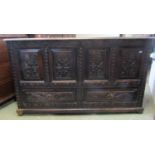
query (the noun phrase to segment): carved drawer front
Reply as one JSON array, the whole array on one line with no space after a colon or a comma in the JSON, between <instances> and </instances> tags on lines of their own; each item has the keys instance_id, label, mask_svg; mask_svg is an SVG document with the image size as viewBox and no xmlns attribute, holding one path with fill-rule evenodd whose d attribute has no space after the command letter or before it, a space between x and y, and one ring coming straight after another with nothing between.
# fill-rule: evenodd
<instances>
[{"instance_id":1,"label":"carved drawer front","mask_svg":"<svg viewBox=\"0 0 155 155\"><path fill-rule=\"evenodd\" d=\"M117 64L115 70L117 70L117 78L120 79L138 79L140 78L140 74L143 67L142 68L143 63L142 63L144 56L144 52L146 52L142 49L144 48L122 48L118 51L117 56Z\"/></svg>"},{"instance_id":2,"label":"carved drawer front","mask_svg":"<svg viewBox=\"0 0 155 155\"><path fill-rule=\"evenodd\" d=\"M85 98L84 100L88 102L95 102L110 101L110 100L116 103L117 102L135 102L137 98L137 92L136 88L135 90L106 90L92 89L90 90L86 90L85 93Z\"/></svg>"},{"instance_id":3,"label":"carved drawer front","mask_svg":"<svg viewBox=\"0 0 155 155\"><path fill-rule=\"evenodd\" d=\"M42 53L40 49L22 49L21 51L20 49L19 55L20 67L19 65L21 72L21 80L26 81L42 81L44 79L44 75L43 58Z\"/></svg>"},{"instance_id":4,"label":"carved drawer front","mask_svg":"<svg viewBox=\"0 0 155 155\"><path fill-rule=\"evenodd\" d=\"M49 53L49 60L51 81L59 81L72 80L76 80L77 61L76 58L76 50L71 48L53 48L55 49L51 49Z\"/></svg>"},{"instance_id":5,"label":"carved drawer front","mask_svg":"<svg viewBox=\"0 0 155 155\"><path fill-rule=\"evenodd\" d=\"M68 106L76 105L76 91L71 89L67 90L69 89L65 90L64 89L62 90L51 90L47 91L41 90L43 91L23 91L22 94L22 104L21 102L22 107L29 108L39 108L43 107L44 108L53 107L57 107Z\"/></svg>"}]
</instances>

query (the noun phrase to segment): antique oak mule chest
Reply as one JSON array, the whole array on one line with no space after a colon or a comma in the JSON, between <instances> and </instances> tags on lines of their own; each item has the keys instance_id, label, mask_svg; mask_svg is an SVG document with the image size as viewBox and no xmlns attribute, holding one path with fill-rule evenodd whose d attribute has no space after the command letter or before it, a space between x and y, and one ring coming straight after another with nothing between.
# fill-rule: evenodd
<instances>
[{"instance_id":1,"label":"antique oak mule chest","mask_svg":"<svg viewBox=\"0 0 155 155\"><path fill-rule=\"evenodd\" d=\"M149 53L153 50L154 40L153 38L114 38L90 39L45 39L22 39L6 40L10 56L11 64L15 82L16 93L18 104L18 108L17 113L20 115L27 113L27 114L46 113L64 113L68 114L83 113L109 113L132 112L142 112L143 108L142 104L145 86L149 56Z\"/></svg>"}]
</instances>

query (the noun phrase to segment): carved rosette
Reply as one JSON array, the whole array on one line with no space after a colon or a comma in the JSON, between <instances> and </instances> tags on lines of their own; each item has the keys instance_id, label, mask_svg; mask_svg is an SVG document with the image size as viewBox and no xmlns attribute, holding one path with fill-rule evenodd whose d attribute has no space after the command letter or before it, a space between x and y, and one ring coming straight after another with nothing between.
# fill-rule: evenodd
<instances>
[{"instance_id":1,"label":"carved rosette","mask_svg":"<svg viewBox=\"0 0 155 155\"><path fill-rule=\"evenodd\" d=\"M69 80L74 79L75 75L75 55L74 55L72 50L68 49L52 49L53 55L53 67L52 67L54 74L54 79L57 80Z\"/></svg>"},{"instance_id":2,"label":"carved rosette","mask_svg":"<svg viewBox=\"0 0 155 155\"><path fill-rule=\"evenodd\" d=\"M41 57L39 53L39 50L37 49L24 49L26 50L21 50L20 55L20 59L22 71L22 79L27 80L40 80L42 79L41 74L42 74L41 72L42 62L43 64L42 60L43 59L39 57Z\"/></svg>"},{"instance_id":3,"label":"carved rosette","mask_svg":"<svg viewBox=\"0 0 155 155\"><path fill-rule=\"evenodd\" d=\"M120 78L123 79L123 78L126 79L126 78L130 79L137 78L139 74L140 66L141 53L138 53L138 50L137 52L134 50L121 50L120 53Z\"/></svg>"},{"instance_id":4,"label":"carved rosette","mask_svg":"<svg viewBox=\"0 0 155 155\"><path fill-rule=\"evenodd\" d=\"M106 54L106 50L94 49L92 49L88 51L88 56L87 54L88 59L87 63L88 71L88 79L105 79L106 77L106 67L108 67L106 63L106 58L107 60Z\"/></svg>"}]
</instances>

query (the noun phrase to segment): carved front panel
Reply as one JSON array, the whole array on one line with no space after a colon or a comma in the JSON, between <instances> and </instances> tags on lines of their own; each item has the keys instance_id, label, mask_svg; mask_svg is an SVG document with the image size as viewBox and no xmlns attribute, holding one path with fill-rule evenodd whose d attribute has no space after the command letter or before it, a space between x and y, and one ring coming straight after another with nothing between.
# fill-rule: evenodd
<instances>
[{"instance_id":1,"label":"carved front panel","mask_svg":"<svg viewBox=\"0 0 155 155\"><path fill-rule=\"evenodd\" d=\"M25 94L26 98L25 96L27 102L52 102L59 101L57 102L62 101L64 102L69 101L74 101L75 99L74 94L71 92L26 92Z\"/></svg>"},{"instance_id":2,"label":"carved front panel","mask_svg":"<svg viewBox=\"0 0 155 155\"><path fill-rule=\"evenodd\" d=\"M107 50L108 49L90 49L86 51L85 56L85 61L86 65L85 67L86 69L85 68L86 74L86 79L90 80L105 79L107 78L108 63Z\"/></svg>"},{"instance_id":3,"label":"carved front panel","mask_svg":"<svg viewBox=\"0 0 155 155\"><path fill-rule=\"evenodd\" d=\"M37 80L43 80L43 58L41 54L39 49L22 49L24 50L20 50L20 59L21 75L21 79L24 80L28 81Z\"/></svg>"},{"instance_id":4,"label":"carved front panel","mask_svg":"<svg viewBox=\"0 0 155 155\"><path fill-rule=\"evenodd\" d=\"M75 51L72 49L51 49L50 54L50 70L53 75L53 79L56 80L74 80L75 78L76 66L76 62Z\"/></svg>"},{"instance_id":5,"label":"carved front panel","mask_svg":"<svg viewBox=\"0 0 155 155\"><path fill-rule=\"evenodd\" d=\"M118 69L117 69L119 72L118 78L123 79L137 79L139 78L139 74L141 69L142 56L144 51L140 50L142 49L136 48L122 48L119 52L118 57L119 57L118 61L119 65L118 64Z\"/></svg>"},{"instance_id":6,"label":"carved front panel","mask_svg":"<svg viewBox=\"0 0 155 155\"><path fill-rule=\"evenodd\" d=\"M53 91L55 92L51 91L46 92L44 91L39 91L35 92L33 91L27 91L22 93L23 99L24 102L20 105L27 107L33 107L31 108L35 107L37 108L41 107L46 108L54 106L70 105L75 104L76 104L76 96L75 91L66 91L66 92L59 90L61 91ZM24 104L25 102L26 104L26 105Z\"/></svg>"},{"instance_id":7,"label":"carved front panel","mask_svg":"<svg viewBox=\"0 0 155 155\"><path fill-rule=\"evenodd\" d=\"M96 102L99 101L104 101L111 100L113 102L131 102L136 101L137 94L137 90L122 90L124 91L118 90L98 90L100 89L96 90L95 89L93 90L88 90L84 93L86 93L85 96L85 100L89 102L96 101Z\"/></svg>"}]
</instances>

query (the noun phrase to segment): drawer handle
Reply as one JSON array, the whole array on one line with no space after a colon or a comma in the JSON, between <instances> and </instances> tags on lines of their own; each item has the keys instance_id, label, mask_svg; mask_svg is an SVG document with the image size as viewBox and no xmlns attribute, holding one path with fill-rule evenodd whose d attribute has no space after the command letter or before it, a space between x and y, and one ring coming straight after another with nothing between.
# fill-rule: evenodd
<instances>
[{"instance_id":1,"label":"drawer handle","mask_svg":"<svg viewBox=\"0 0 155 155\"><path fill-rule=\"evenodd\" d=\"M109 92L107 96L109 99L113 99L114 98L114 94Z\"/></svg>"},{"instance_id":2,"label":"drawer handle","mask_svg":"<svg viewBox=\"0 0 155 155\"><path fill-rule=\"evenodd\" d=\"M142 51L137 52L140 54L141 54L144 52Z\"/></svg>"}]
</instances>

